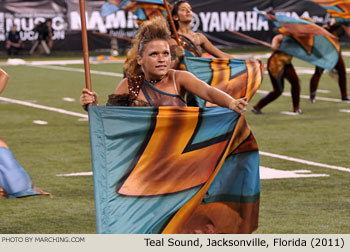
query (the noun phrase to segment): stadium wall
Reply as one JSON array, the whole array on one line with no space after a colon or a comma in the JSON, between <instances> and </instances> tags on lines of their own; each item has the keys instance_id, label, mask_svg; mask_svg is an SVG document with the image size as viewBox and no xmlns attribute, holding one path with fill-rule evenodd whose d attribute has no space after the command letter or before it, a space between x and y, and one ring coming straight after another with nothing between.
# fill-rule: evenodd
<instances>
[{"instance_id":1,"label":"stadium wall","mask_svg":"<svg viewBox=\"0 0 350 252\"><path fill-rule=\"evenodd\" d=\"M253 11L253 7L263 10L271 8L276 12L281 12L287 15L308 17L320 24L327 22L328 17L325 11L319 6L310 1L292 0L188 0L193 7L194 17L191 28L195 31L202 32L217 46L224 47L248 46L254 44L227 31L232 30L241 32L258 39L269 42L276 32L272 23L259 19L257 13ZM73 51L82 49L81 41L79 0L34 0L30 1L10 0L2 0L0 7L0 50L4 51L6 36L14 23L19 29L21 37L24 42L25 50L29 50L33 43L38 37L38 33L34 31L34 26L40 21L52 19L54 51ZM94 31L111 34L122 37L133 38L137 30L136 17L131 13L124 11L119 11L106 17L100 15L100 8L105 1L98 1L86 0L86 17L90 50L96 50L110 47L110 38L99 36L92 33ZM119 40L119 47L127 47L129 42L125 40Z\"/></svg>"}]
</instances>

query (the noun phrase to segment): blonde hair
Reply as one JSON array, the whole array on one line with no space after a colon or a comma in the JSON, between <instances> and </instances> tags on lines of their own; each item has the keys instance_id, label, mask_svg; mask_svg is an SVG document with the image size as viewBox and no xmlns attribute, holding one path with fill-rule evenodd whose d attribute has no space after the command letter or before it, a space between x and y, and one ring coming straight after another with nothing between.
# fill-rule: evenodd
<instances>
[{"instance_id":1,"label":"blonde hair","mask_svg":"<svg viewBox=\"0 0 350 252\"><path fill-rule=\"evenodd\" d=\"M168 24L165 18L161 16L158 16L146 21L141 24L138 32L133 43L133 47L127 52L126 60L124 65L124 69L128 76L133 76L142 74L142 70L140 65L138 65L137 60L137 55L142 56L142 53L146 44L156 39L159 39L169 41L171 37L170 36L170 32Z\"/></svg>"}]
</instances>

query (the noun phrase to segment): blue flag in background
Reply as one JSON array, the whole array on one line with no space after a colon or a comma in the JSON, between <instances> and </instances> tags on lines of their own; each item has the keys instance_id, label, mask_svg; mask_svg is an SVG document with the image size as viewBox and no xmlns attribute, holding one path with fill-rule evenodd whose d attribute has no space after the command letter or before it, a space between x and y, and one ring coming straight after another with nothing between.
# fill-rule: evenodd
<instances>
[{"instance_id":1,"label":"blue flag in background","mask_svg":"<svg viewBox=\"0 0 350 252\"><path fill-rule=\"evenodd\" d=\"M163 0L123 0L121 1L108 1L104 4L102 6L100 11L102 16L107 16L114 13L119 10L125 10L133 13L137 18L137 23L139 24L144 21L151 19L154 16L167 16L167 13L164 4ZM115 4L118 3L120 4Z\"/></svg>"},{"instance_id":2,"label":"blue flag in background","mask_svg":"<svg viewBox=\"0 0 350 252\"><path fill-rule=\"evenodd\" d=\"M276 14L276 16L270 14L266 14L260 11L255 8L261 18L271 20L278 29L280 33L284 35L284 37L280 46L279 51L298 58L312 64L328 70L332 71L338 61L339 57L340 47L339 42L336 37L323 28L306 19L290 17L282 14Z\"/></svg>"},{"instance_id":3,"label":"blue flag in background","mask_svg":"<svg viewBox=\"0 0 350 252\"><path fill-rule=\"evenodd\" d=\"M7 198L16 198L32 196L37 195L47 195L51 196L51 194L44 192L33 184L31 179L28 174L17 161L13 155L9 148L0 146L0 196Z\"/></svg>"},{"instance_id":4,"label":"blue flag in background","mask_svg":"<svg viewBox=\"0 0 350 252\"><path fill-rule=\"evenodd\" d=\"M264 66L261 61L255 60L227 59L221 58L190 57L184 57L184 62L187 71L191 72L195 76L209 85L219 89L227 93L231 96L236 99L243 97L246 97L249 102L259 88L263 80ZM208 103L196 96L195 98L199 107L212 106L214 105Z\"/></svg>"},{"instance_id":5,"label":"blue flag in background","mask_svg":"<svg viewBox=\"0 0 350 252\"><path fill-rule=\"evenodd\" d=\"M318 4L322 7L329 13L331 17L335 19L337 23L348 24L350 23L350 1L348 0L314 0L312 1Z\"/></svg>"},{"instance_id":6,"label":"blue flag in background","mask_svg":"<svg viewBox=\"0 0 350 252\"><path fill-rule=\"evenodd\" d=\"M250 233L257 229L258 223L260 188L258 147L244 116L239 115L233 111L220 107L201 109L197 107L145 107L89 106L89 114L90 136L95 198L97 233L193 233L197 232L234 233Z\"/></svg>"}]
</instances>

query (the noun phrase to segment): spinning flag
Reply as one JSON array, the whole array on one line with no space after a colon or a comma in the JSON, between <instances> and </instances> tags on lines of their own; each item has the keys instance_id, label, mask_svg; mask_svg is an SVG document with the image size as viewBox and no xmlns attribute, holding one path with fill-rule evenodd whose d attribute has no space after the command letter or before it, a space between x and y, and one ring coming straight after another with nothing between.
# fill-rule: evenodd
<instances>
[{"instance_id":1,"label":"spinning flag","mask_svg":"<svg viewBox=\"0 0 350 252\"><path fill-rule=\"evenodd\" d=\"M335 19L337 23L343 23L347 24L350 23L350 1L348 0L313 0L313 1L321 6L329 13L331 17Z\"/></svg>"},{"instance_id":2,"label":"spinning flag","mask_svg":"<svg viewBox=\"0 0 350 252\"><path fill-rule=\"evenodd\" d=\"M114 13L119 10L125 10L134 13L137 17L137 23L139 24L144 21L152 19L152 17L157 16L167 16L166 7L165 9L163 0L120 0L121 1L115 0L110 0L105 3L101 8L101 15L106 16Z\"/></svg>"},{"instance_id":3,"label":"spinning flag","mask_svg":"<svg viewBox=\"0 0 350 252\"><path fill-rule=\"evenodd\" d=\"M191 72L198 78L210 85L219 89L227 93L236 99L238 98L247 97L248 102L260 87L263 78L264 66L259 60L249 60L233 59L215 58L193 57L184 57L184 61L187 71ZM212 105L196 96L195 98L199 107L212 106Z\"/></svg>"},{"instance_id":4,"label":"spinning flag","mask_svg":"<svg viewBox=\"0 0 350 252\"><path fill-rule=\"evenodd\" d=\"M330 71L332 70L338 61L339 57L340 47L339 43L336 37L323 28L307 20L290 17L281 14L277 14L275 16L258 11L260 15L272 21L281 34L285 35L280 46L279 51L283 52L289 55L294 56L305 61Z\"/></svg>"},{"instance_id":5,"label":"spinning flag","mask_svg":"<svg viewBox=\"0 0 350 252\"><path fill-rule=\"evenodd\" d=\"M259 167L259 156L257 144L244 116L225 108L217 107L203 109L196 107L132 107L110 106L89 106L89 118L97 228L97 233L137 233L141 234L158 233L250 233L257 229L258 221L260 190Z\"/></svg>"},{"instance_id":6,"label":"spinning flag","mask_svg":"<svg viewBox=\"0 0 350 252\"><path fill-rule=\"evenodd\" d=\"M10 149L4 146L0 146L0 196L7 198L19 198L37 195L47 195L51 197L53 196L49 193L44 192L33 184L31 179L27 173L17 161L10 150Z\"/></svg>"}]
</instances>

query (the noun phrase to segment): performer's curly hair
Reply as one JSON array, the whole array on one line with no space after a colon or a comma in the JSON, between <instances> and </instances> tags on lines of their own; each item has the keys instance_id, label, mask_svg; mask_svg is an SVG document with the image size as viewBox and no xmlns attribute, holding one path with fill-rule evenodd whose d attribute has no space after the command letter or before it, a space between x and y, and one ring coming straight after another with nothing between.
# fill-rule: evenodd
<instances>
[{"instance_id":1,"label":"performer's curly hair","mask_svg":"<svg viewBox=\"0 0 350 252\"><path fill-rule=\"evenodd\" d=\"M170 39L170 33L168 23L164 17L157 16L149 20L145 21L141 24L138 32L133 43L133 47L128 51L126 61L124 65L125 70L128 76L133 76L142 74L142 70L140 66L137 62L137 55L141 56L145 45L153 40L158 39L169 41Z\"/></svg>"}]
</instances>

